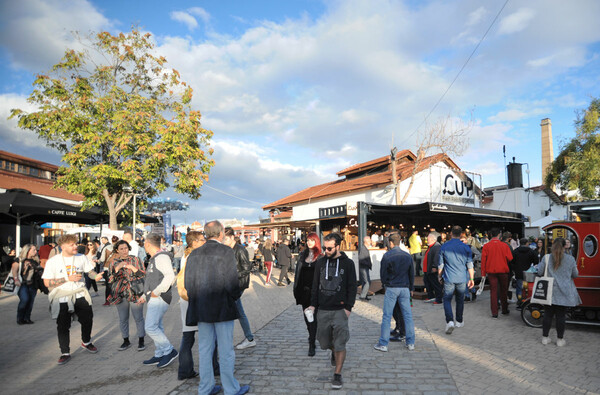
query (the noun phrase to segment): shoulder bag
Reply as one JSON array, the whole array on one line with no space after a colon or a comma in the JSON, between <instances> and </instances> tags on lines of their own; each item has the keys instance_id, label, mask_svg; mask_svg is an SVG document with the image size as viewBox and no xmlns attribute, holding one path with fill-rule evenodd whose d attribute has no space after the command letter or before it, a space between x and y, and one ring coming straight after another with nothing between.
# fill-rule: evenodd
<instances>
[{"instance_id":1,"label":"shoulder bag","mask_svg":"<svg viewBox=\"0 0 600 395\"><path fill-rule=\"evenodd\" d=\"M535 280L531 299L531 303L534 303L544 305L552 305L552 300L553 282L554 278L548 276L548 266L550 262L549 255L545 255L545 266L544 275L540 277L536 277Z\"/></svg>"}]
</instances>

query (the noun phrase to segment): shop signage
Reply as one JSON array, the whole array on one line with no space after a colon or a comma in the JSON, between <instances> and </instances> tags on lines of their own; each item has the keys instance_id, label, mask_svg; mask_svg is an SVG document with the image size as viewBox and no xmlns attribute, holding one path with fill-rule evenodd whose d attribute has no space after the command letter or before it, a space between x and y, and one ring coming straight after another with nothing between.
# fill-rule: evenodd
<instances>
[{"instance_id":1,"label":"shop signage","mask_svg":"<svg viewBox=\"0 0 600 395\"><path fill-rule=\"evenodd\" d=\"M462 179L453 173L448 173L442 180L442 200L444 201L463 204L475 204L474 188L474 184L471 178Z\"/></svg>"},{"instance_id":2,"label":"shop signage","mask_svg":"<svg viewBox=\"0 0 600 395\"><path fill-rule=\"evenodd\" d=\"M77 216L77 212L70 211L64 210L58 210L50 209L52 210L48 210L48 214L57 215L71 216L75 217Z\"/></svg>"},{"instance_id":3,"label":"shop signage","mask_svg":"<svg viewBox=\"0 0 600 395\"><path fill-rule=\"evenodd\" d=\"M322 219L341 217L343 217L347 215L347 206L345 205L339 205L341 206L336 206L325 208L319 208L319 218Z\"/></svg>"},{"instance_id":4,"label":"shop signage","mask_svg":"<svg viewBox=\"0 0 600 395\"><path fill-rule=\"evenodd\" d=\"M351 216L355 216L359 214L358 213L357 209L358 205L357 202L347 202L346 207L346 211L347 215Z\"/></svg>"}]
</instances>

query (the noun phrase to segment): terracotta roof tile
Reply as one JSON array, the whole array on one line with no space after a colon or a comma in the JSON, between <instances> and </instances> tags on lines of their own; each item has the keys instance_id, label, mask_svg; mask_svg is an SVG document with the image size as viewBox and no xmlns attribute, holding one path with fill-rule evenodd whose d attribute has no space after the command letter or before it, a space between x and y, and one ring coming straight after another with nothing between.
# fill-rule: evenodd
<instances>
[{"instance_id":1,"label":"terracotta roof tile","mask_svg":"<svg viewBox=\"0 0 600 395\"><path fill-rule=\"evenodd\" d=\"M54 181L51 180L39 179L17 173L9 172L4 170L0 170L0 188L6 189L19 188L28 190L33 194L70 200L80 202L85 198L81 195L70 193L63 189L53 189Z\"/></svg>"},{"instance_id":2,"label":"terracotta roof tile","mask_svg":"<svg viewBox=\"0 0 600 395\"><path fill-rule=\"evenodd\" d=\"M310 187L264 206L264 210L295 204L312 199L375 188L392 183L392 170L367 175L360 177L348 179L342 179ZM458 167L446 154L437 154L424 159L417 170L419 172L427 168L433 164L443 161L449 166L458 169ZM397 176L401 181L407 179L411 176L413 166L413 162L405 162L397 167Z\"/></svg>"},{"instance_id":3,"label":"terracotta roof tile","mask_svg":"<svg viewBox=\"0 0 600 395\"><path fill-rule=\"evenodd\" d=\"M349 167L344 169L337 173L338 176L342 176L354 173L359 171L363 171L368 169L390 163L390 154L382 157L365 162L353 165ZM403 150L396 153L396 160L400 160L405 158L409 158L409 160L413 160L417 157L409 150Z\"/></svg>"}]
</instances>

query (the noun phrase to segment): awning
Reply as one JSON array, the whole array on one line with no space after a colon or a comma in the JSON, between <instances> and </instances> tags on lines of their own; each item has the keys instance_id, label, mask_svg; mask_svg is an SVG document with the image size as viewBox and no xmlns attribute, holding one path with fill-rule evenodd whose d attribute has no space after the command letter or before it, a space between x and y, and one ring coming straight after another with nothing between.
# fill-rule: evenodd
<instances>
[{"instance_id":1,"label":"awning","mask_svg":"<svg viewBox=\"0 0 600 395\"><path fill-rule=\"evenodd\" d=\"M274 222L253 224L249 224L244 226L246 228L260 228L267 229L288 227L293 228L301 228L312 227L316 225L319 220L316 219L314 220L293 221L291 220L278 222Z\"/></svg>"}]
</instances>

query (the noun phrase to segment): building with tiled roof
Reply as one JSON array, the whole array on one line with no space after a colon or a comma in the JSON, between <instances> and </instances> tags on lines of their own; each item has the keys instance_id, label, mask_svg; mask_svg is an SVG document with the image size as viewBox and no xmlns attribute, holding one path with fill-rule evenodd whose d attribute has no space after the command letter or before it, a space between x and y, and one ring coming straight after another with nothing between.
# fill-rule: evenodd
<instances>
[{"instance_id":1,"label":"building with tiled roof","mask_svg":"<svg viewBox=\"0 0 600 395\"><path fill-rule=\"evenodd\" d=\"M54 188L58 166L5 151L0 150L0 192L15 188L25 189L35 195L68 204L76 205L80 205L85 197L81 195L70 193L63 189L58 188Z\"/></svg>"},{"instance_id":2,"label":"building with tiled roof","mask_svg":"<svg viewBox=\"0 0 600 395\"><path fill-rule=\"evenodd\" d=\"M381 204L396 204L394 184L399 181L401 197L405 194L409 186L412 174L415 172L414 184L405 204L423 203L427 201L438 202L450 202L478 207L480 190L474 183L473 178L463 171L446 154L437 154L424 158L415 169L416 156L409 150L402 150L396 154L395 160L396 170L396 180L393 179L392 159L390 155L350 166L337 173L339 179L310 187L263 206L263 210L276 210L280 212L293 211L292 219L303 220L319 218L318 208L326 201L332 205L345 204L355 205L358 201Z\"/></svg>"}]
</instances>

